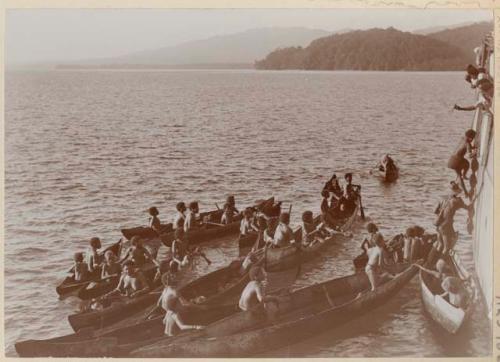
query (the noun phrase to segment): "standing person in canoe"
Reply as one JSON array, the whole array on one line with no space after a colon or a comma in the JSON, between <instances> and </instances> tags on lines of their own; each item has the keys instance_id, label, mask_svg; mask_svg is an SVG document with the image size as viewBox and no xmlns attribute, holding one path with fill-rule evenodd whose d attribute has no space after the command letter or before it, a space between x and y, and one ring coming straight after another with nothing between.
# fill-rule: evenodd
<instances>
[{"instance_id":1,"label":"standing person in canoe","mask_svg":"<svg viewBox=\"0 0 500 362\"><path fill-rule=\"evenodd\" d=\"M266 241L270 242L273 248L277 248L289 246L291 244L295 243L293 232L289 225L290 219L290 215L287 213L282 213L279 217L279 222L274 233L274 237L272 238L267 237Z\"/></svg>"},{"instance_id":2,"label":"standing person in canoe","mask_svg":"<svg viewBox=\"0 0 500 362\"><path fill-rule=\"evenodd\" d=\"M188 232L189 231L195 227L196 219L196 215L197 215L199 211L199 207L198 202L190 202L188 208L183 228L184 228L184 232Z\"/></svg>"},{"instance_id":3,"label":"standing person in canoe","mask_svg":"<svg viewBox=\"0 0 500 362\"><path fill-rule=\"evenodd\" d=\"M103 264L102 265L101 278L105 278L114 275L119 275L121 272L121 266L112 250L107 250L105 253L105 260Z\"/></svg>"},{"instance_id":4,"label":"standing person in canoe","mask_svg":"<svg viewBox=\"0 0 500 362\"><path fill-rule=\"evenodd\" d=\"M141 238L138 236L133 236L131 239L132 246L126 251L124 257L118 262L121 264L130 259L134 264L136 266L140 268L145 265L148 260L153 263L158 267L160 266L158 262L144 246L143 246Z\"/></svg>"},{"instance_id":5,"label":"standing person in canoe","mask_svg":"<svg viewBox=\"0 0 500 362\"><path fill-rule=\"evenodd\" d=\"M372 292L376 289L378 282L381 278L393 278L393 276L383 270L384 260L384 254L385 243L380 233L374 233L375 246L367 249L368 261L365 270L366 273L370 282Z\"/></svg>"},{"instance_id":6,"label":"standing person in canoe","mask_svg":"<svg viewBox=\"0 0 500 362\"><path fill-rule=\"evenodd\" d=\"M186 219L185 213L186 211L186 207L184 202L178 202L176 206L177 213L176 214L173 221L173 229L175 230L178 228L184 228L185 219Z\"/></svg>"},{"instance_id":7,"label":"standing person in canoe","mask_svg":"<svg viewBox=\"0 0 500 362\"><path fill-rule=\"evenodd\" d=\"M476 135L476 131L470 129L465 132L464 137L460 141L455 151L450 158L447 165L450 169L454 170L457 176L457 180L459 180L463 190L467 195L467 190L465 186L464 179L468 179L467 175L470 165L469 161L465 157L467 153L471 158L475 157L475 148L472 143Z\"/></svg>"},{"instance_id":8,"label":"standing person in canoe","mask_svg":"<svg viewBox=\"0 0 500 362\"><path fill-rule=\"evenodd\" d=\"M74 280L78 282L81 281L85 281L89 279L90 277L90 272L88 266L86 262L84 262L84 257L82 252L78 252L74 254L74 263L73 267L74 273Z\"/></svg>"},{"instance_id":9,"label":"standing person in canoe","mask_svg":"<svg viewBox=\"0 0 500 362\"><path fill-rule=\"evenodd\" d=\"M89 247L86 254L86 263L88 267L90 273L93 274L99 270L102 261L102 257L99 253L98 250L102 247L100 239L97 237L92 237L89 242Z\"/></svg>"},{"instance_id":10,"label":"standing person in canoe","mask_svg":"<svg viewBox=\"0 0 500 362\"><path fill-rule=\"evenodd\" d=\"M266 274L264 270L261 266L252 266L249 273L250 280L244 289L241 295L239 302L239 308L244 311L248 311L260 303L267 302L275 300L275 298L266 296L264 292L263 281L266 280Z\"/></svg>"},{"instance_id":11,"label":"standing person in canoe","mask_svg":"<svg viewBox=\"0 0 500 362\"><path fill-rule=\"evenodd\" d=\"M171 250L172 258L170 265L170 270L175 272L184 266L188 264L189 260L188 259L188 240L186 239L184 229L180 228L175 231L175 232Z\"/></svg>"},{"instance_id":12,"label":"standing person in canoe","mask_svg":"<svg viewBox=\"0 0 500 362\"><path fill-rule=\"evenodd\" d=\"M177 281L174 274L169 272L165 272L161 277L161 281L164 287L155 307L148 313L146 319L151 319L159 310L163 310L165 314L168 310L168 302L172 299L178 298L183 304L190 304L180 296L177 290Z\"/></svg>"},{"instance_id":13,"label":"standing person in canoe","mask_svg":"<svg viewBox=\"0 0 500 362\"><path fill-rule=\"evenodd\" d=\"M457 183L452 181L450 184L451 195L440 202L435 210L437 217L434 223L437 228L438 234L438 245L437 250L445 255L454 247L457 239L457 234L454 228L454 217L456 212L460 209L472 210L473 205L466 205L462 198L459 196L462 191L460 187Z\"/></svg>"},{"instance_id":14,"label":"standing person in canoe","mask_svg":"<svg viewBox=\"0 0 500 362\"><path fill-rule=\"evenodd\" d=\"M345 212L347 216L348 215L352 214L356 206L356 201L359 199L360 195L361 186L359 185L352 184L352 177L353 179L352 173L346 173L344 177L347 183L344 186L344 191L342 199L340 202L344 204L346 208Z\"/></svg>"},{"instance_id":15,"label":"standing person in canoe","mask_svg":"<svg viewBox=\"0 0 500 362\"><path fill-rule=\"evenodd\" d=\"M234 218L239 212L237 208L235 206L235 200L234 196L230 195L232 196L228 196L223 208L223 213L221 219L221 223L224 224L228 224L232 223Z\"/></svg>"}]
</instances>

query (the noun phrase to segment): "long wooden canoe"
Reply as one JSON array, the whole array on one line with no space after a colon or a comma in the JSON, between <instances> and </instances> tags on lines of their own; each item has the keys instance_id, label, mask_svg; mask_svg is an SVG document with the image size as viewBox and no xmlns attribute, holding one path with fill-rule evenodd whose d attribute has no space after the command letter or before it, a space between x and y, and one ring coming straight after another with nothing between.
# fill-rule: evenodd
<instances>
[{"instance_id":1,"label":"long wooden canoe","mask_svg":"<svg viewBox=\"0 0 500 362\"><path fill-rule=\"evenodd\" d=\"M273 308L263 308L260 304L256 309L246 312L241 312L209 325L203 331L188 332L173 338L160 340L150 345L136 349L130 353L130 357L197 357L210 358L245 357L298 342L321 332L338 327L385 303L411 280L417 271L417 267L406 264L396 264L391 267L396 276L392 279L384 281L372 292L366 273L358 273L300 289L287 296L279 297L279 305L268 303Z\"/></svg>"},{"instance_id":2,"label":"long wooden canoe","mask_svg":"<svg viewBox=\"0 0 500 362\"><path fill-rule=\"evenodd\" d=\"M241 213L234 218L234 222L226 225L220 224L223 212L223 210L216 210L200 214L200 219L202 220L206 217L210 217L210 222L204 224L200 227L187 232L186 237L189 241L190 245L196 245L200 243L216 239L227 235L236 234L239 230L240 221L242 217ZM164 226L165 230L171 230L160 236L159 237L155 231L148 227L138 227L121 230L122 234L128 239L136 235L140 236L146 239L155 239L159 238L164 245L171 245L174 238L174 232L170 223ZM266 200L267 202L274 201L274 196Z\"/></svg>"},{"instance_id":3,"label":"long wooden canoe","mask_svg":"<svg viewBox=\"0 0 500 362\"><path fill-rule=\"evenodd\" d=\"M29 340L16 343L16 350L21 357L114 357L121 356L126 352L165 338L162 316L149 320L145 320L151 305L146 309L129 317L117 324L100 329L84 328L73 334L45 340ZM202 304L192 304L183 306L180 312L185 322L189 324L206 325L233 314L239 311L236 301L248 280L247 272L242 278L239 272L240 264L234 263L225 270L230 269L230 273L224 273L220 270L216 271L211 278L203 277L180 288L181 295L185 298ZM267 287L272 291L282 289L283 283L290 285L290 275L283 276L284 272L268 273L271 280ZM225 280L229 283L216 285L217 280ZM293 281L296 277L296 270L291 270L285 273L294 273ZM225 274L231 274L236 283L230 282L231 276ZM158 299L159 293L154 298L152 304ZM211 290L215 291L213 295L207 294ZM209 298L202 298L204 293ZM192 289L186 287L191 285ZM223 299L224 295L228 299Z\"/></svg>"},{"instance_id":4,"label":"long wooden canoe","mask_svg":"<svg viewBox=\"0 0 500 362\"><path fill-rule=\"evenodd\" d=\"M90 283L94 282L98 282L100 279L100 272L98 269L91 279L84 281L75 281L74 274L65 278L56 288L56 291L61 298L67 297L71 295L76 295L82 290L87 287ZM106 251L110 250L113 251L114 254L119 257L121 250L121 242L119 241L104 249L104 251L100 253L101 257ZM73 273L73 268L68 272Z\"/></svg>"},{"instance_id":5,"label":"long wooden canoe","mask_svg":"<svg viewBox=\"0 0 500 362\"><path fill-rule=\"evenodd\" d=\"M448 256L445 260L450 268L453 276L463 280L467 280L472 283L470 288L463 288L467 293L467 299L465 308L455 306L446 299L440 296L444 291L441 286L441 282L430 274L422 271L419 273L423 306L433 320L445 330L452 334L457 333L470 317L473 308L474 288L473 280L461 262L457 254L453 252L453 257Z\"/></svg>"},{"instance_id":6,"label":"long wooden canoe","mask_svg":"<svg viewBox=\"0 0 500 362\"><path fill-rule=\"evenodd\" d=\"M158 339L164 336L163 314L147 321L143 318L136 318L135 322L120 328L93 331L87 330L64 336L45 340L29 340L16 343L14 348L20 357L108 357L117 356L123 353L122 351L129 350L148 343L152 340ZM192 305L182 306L181 311L185 323L191 324L204 325L212 323L237 312L238 308L235 304L227 305L203 306Z\"/></svg>"}]
</instances>

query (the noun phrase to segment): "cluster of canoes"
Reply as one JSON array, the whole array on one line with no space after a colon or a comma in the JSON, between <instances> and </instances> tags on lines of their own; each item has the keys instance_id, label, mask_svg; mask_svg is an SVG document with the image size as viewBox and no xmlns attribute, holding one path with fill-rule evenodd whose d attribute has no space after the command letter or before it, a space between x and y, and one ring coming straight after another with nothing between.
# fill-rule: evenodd
<instances>
[{"instance_id":1,"label":"cluster of canoes","mask_svg":"<svg viewBox=\"0 0 500 362\"><path fill-rule=\"evenodd\" d=\"M285 213L272 196L228 217L226 211L234 207L234 197L221 209L195 215L190 228L186 232L180 224L153 225L122 230L123 238L100 253L91 250L94 259L111 255L135 260L136 270L103 276L103 267L81 279L76 278L76 266L70 270L71 274L56 289L60 296L76 296L89 302L85 309L67 318L75 333L46 340L29 340L16 343L15 349L21 357L92 357L115 356L153 357L243 357L288 345L325 330L335 328L384 303L407 284L425 263L428 268L434 261L427 258L430 251L434 260L436 254L432 244L436 237L413 229L412 233L394 237L390 242L381 244L377 240L377 229L373 234L374 245L365 245L363 254L354 260L355 273L292 291L287 288L267 289L265 294L272 295L272 303L262 301L245 310L237 306L242 294L250 282L259 282L255 276L255 268L265 269L268 275L275 273L289 273L295 275L300 265L322 254L325 248L344 242L352 236L349 232L360 215L364 219L359 186L351 184L352 175L348 174L343 196L336 180L327 182L323 191L328 190L333 194L330 205L322 203L322 213L314 218L311 212L303 212L303 226L293 231L288 226L290 209ZM182 271L183 261L171 268L178 252L172 250L166 262L156 262L158 242L170 249L184 249L184 256L204 255L197 246L203 243L232 235L240 250L240 257L222 268L185 283L176 283L174 276ZM166 334L166 308L156 308L164 294L173 288L183 302L176 305L176 315L182 316L183 324L201 328L187 328L174 335ZM368 256L376 247L386 254L377 261L386 273L371 273L364 269L370 262ZM439 294L437 283L430 274L422 279L429 300ZM445 311L450 315L444 327L453 333L458 323L456 313ZM425 306L442 321L442 314L426 301ZM453 272L462 276L463 270L454 263L456 267ZM124 293L116 293L125 284L129 281ZM131 246L124 251L124 245L132 240ZM190 247L181 247L186 239ZM262 220L267 221L265 227L261 227Z\"/></svg>"}]
</instances>

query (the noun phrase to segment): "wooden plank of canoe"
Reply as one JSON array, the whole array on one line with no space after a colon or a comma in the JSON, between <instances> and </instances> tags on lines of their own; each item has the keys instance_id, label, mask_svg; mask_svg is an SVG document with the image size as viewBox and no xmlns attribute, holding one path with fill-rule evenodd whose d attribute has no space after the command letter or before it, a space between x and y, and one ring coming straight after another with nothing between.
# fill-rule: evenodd
<instances>
[{"instance_id":1,"label":"wooden plank of canoe","mask_svg":"<svg viewBox=\"0 0 500 362\"><path fill-rule=\"evenodd\" d=\"M365 274L361 273L333 280L310 287L303 288L290 296L290 305L301 306L301 309L292 309L281 317L271 318L264 313L244 312L228 317L209 326L203 331L188 334L166 341L157 342L149 346L132 351L132 357L243 357L288 345L300 341L317 333L340 326L376 307L386 303L389 298L400 290L418 272L416 267L406 265L406 269L400 273L393 279L386 282L373 291L369 290L369 283ZM326 292L321 297L321 293L325 288ZM332 300L339 304L329 304ZM308 305L312 308L308 309L303 307Z\"/></svg>"},{"instance_id":2,"label":"wooden plank of canoe","mask_svg":"<svg viewBox=\"0 0 500 362\"><path fill-rule=\"evenodd\" d=\"M43 357L73 357L77 356L98 357L104 357L109 355L117 347L117 338L97 338L97 339L78 341L73 341L69 343L63 343L59 342L55 343L46 343L43 347ZM16 351L20 357L40 357L40 344L36 341L24 341L15 345Z\"/></svg>"}]
</instances>

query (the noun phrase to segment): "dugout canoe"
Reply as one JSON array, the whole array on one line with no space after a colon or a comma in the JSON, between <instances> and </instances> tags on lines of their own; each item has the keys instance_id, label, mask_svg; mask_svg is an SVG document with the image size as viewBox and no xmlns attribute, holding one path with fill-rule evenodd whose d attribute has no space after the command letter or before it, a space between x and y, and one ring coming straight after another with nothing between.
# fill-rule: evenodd
<instances>
[{"instance_id":1,"label":"dugout canoe","mask_svg":"<svg viewBox=\"0 0 500 362\"><path fill-rule=\"evenodd\" d=\"M130 316L119 323L101 329L85 328L75 333L61 337L44 340L29 340L16 343L15 347L20 357L117 357L122 356L127 352L165 338L163 333L164 327L161 316L148 320L146 318L160 294L156 292L151 303L140 311ZM211 278L206 276L196 280L179 289L181 296L191 301L193 304L182 306L180 312L186 324L206 325L238 312L237 302L242 290L249 281L247 272L242 277L238 270L242 263L233 263L228 267L217 271L213 273ZM269 287L272 291L281 290L284 278L283 272L269 272L271 279ZM293 273L295 281L297 270L285 271L285 273ZM285 275L285 283L289 283L290 275ZM208 294L211 291L215 291L212 295ZM230 282L232 277L236 282Z\"/></svg>"},{"instance_id":2,"label":"dugout canoe","mask_svg":"<svg viewBox=\"0 0 500 362\"><path fill-rule=\"evenodd\" d=\"M98 270L94 274L94 276L89 279L90 280L77 282L74 278L74 274L70 276L68 276L56 287L56 291L60 298L65 298L71 295L78 295L81 290L88 287L91 282L97 282L101 280L100 275L100 270ZM119 241L103 249L105 250L99 254L102 256L104 255L106 251L111 250L116 256L120 257L121 247L121 242ZM72 267L69 272L73 274L74 270Z\"/></svg>"},{"instance_id":3,"label":"dugout canoe","mask_svg":"<svg viewBox=\"0 0 500 362\"><path fill-rule=\"evenodd\" d=\"M220 224L223 212L223 210L216 210L200 214L200 220L209 219L201 227L188 231L186 237L189 241L190 245L196 245L200 243L213 240L227 235L236 234L239 230L240 221L242 217L241 213L234 217L234 222L224 225ZM125 238L129 239L136 235L140 236L146 239L152 239L159 238L164 245L170 246L174 238L174 232L169 224L167 224L164 229L167 230L169 225L171 230L160 236L149 227L139 227L127 229L122 229L121 231ZM274 196L264 201L264 203L270 202L274 202Z\"/></svg>"},{"instance_id":4,"label":"dugout canoe","mask_svg":"<svg viewBox=\"0 0 500 362\"><path fill-rule=\"evenodd\" d=\"M407 264L395 264L390 267L393 273L397 273L393 279L382 281L375 291L371 291L369 282L365 273L358 273L300 289L288 295L279 297L279 304L269 303L267 309L259 305L254 310L238 313L211 324L201 331L187 332L173 338L160 340L148 346L142 347L130 352L130 357L171 357L212 358L245 357L286 346L303 340L321 332L338 327L385 303L411 280L417 272L417 267Z\"/></svg>"},{"instance_id":5,"label":"dugout canoe","mask_svg":"<svg viewBox=\"0 0 500 362\"><path fill-rule=\"evenodd\" d=\"M130 350L164 336L163 314L150 320L139 318L134 322L121 328L92 331L87 329L65 336L43 340L29 340L16 343L14 348L20 357L115 357L124 353L120 351ZM207 325L237 312L237 305L226 305L204 306L190 305L182 306L180 312L187 324Z\"/></svg>"},{"instance_id":6,"label":"dugout canoe","mask_svg":"<svg viewBox=\"0 0 500 362\"><path fill-rule=\"evenodd\" d=\"M462 280L464 293L467 297L464 306L456 306L450 303L447 297L444 298L439 295L445 292L441 286L441 282L432 275L421 270L419 274L421 289L421 294L424 308L433 321L443 328L446 331L451 334L456 334L470 318L473 309L475 289L474 281L461 262L457 254L454 251L452 257L448 256L444 259L451 271L451 275L456 277Z\"/></svg>"},{"instance_id":7,"label":"dugout canoe","mask_svg":"<svg viewBox=\"0 0 500 362\"><path fill-rule=\"evenodd\" d=\"M240 269L244 258L241 258L225 267L214 271L192 281L184 285L179 287L179 294L186 299L198 304L212 304L224 301L232 304L249 281L248 272L240 274ZM136 298L124 299L122 303L116 303L100 311L92 311L74 314L68 316L68 320L74 331L90 327L98 329L111 325L131 315L145 310L150 307L158 300L162 287L160 287L151 293Z\"/></svg>"}]
</instances>

